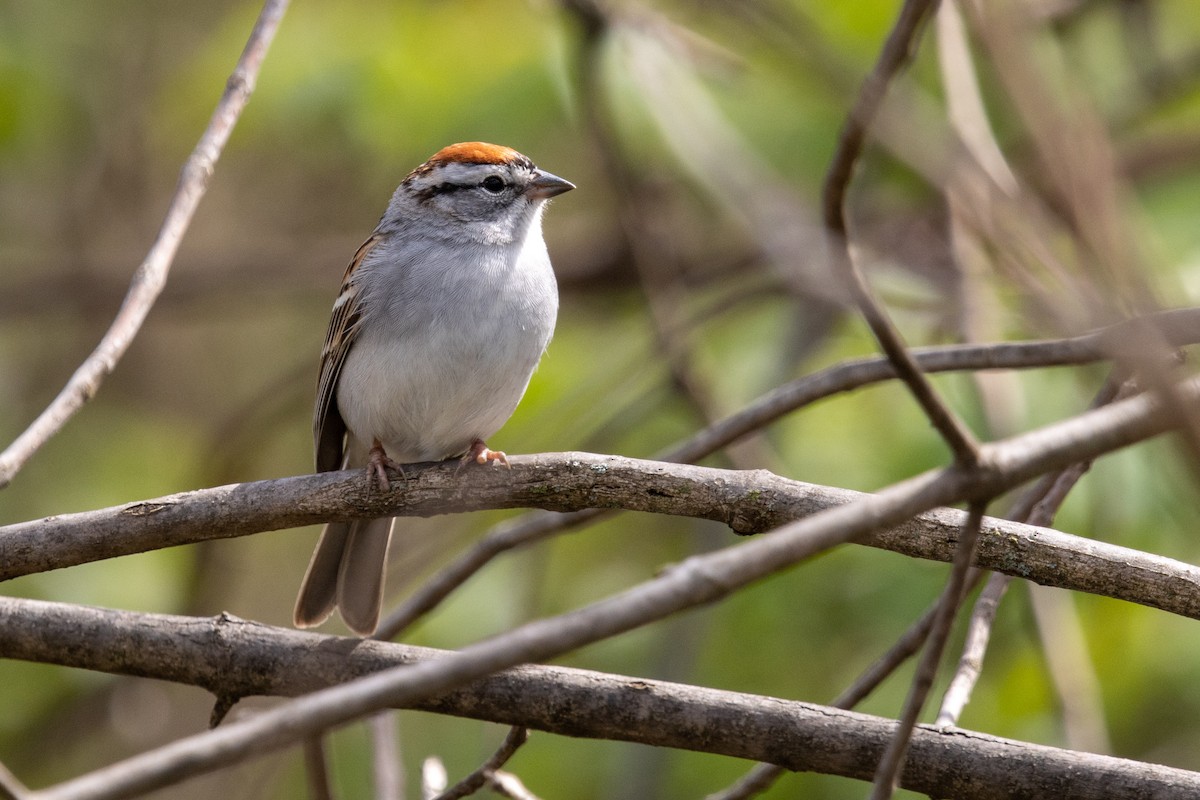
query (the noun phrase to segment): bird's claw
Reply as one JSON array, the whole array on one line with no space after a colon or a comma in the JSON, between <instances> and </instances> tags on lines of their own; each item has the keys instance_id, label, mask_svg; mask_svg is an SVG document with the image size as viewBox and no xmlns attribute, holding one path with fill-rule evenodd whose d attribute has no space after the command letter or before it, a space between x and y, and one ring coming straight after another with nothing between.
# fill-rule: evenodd
<instances>
[{"instance_id":1,"label":"bird's claw","mask_svg":"<svg viewBox=\"0 0 1200 800\"><path fill-rule=\"evenodd\" d=\"M488 448L482 440L476 439L471 445L460 461L460 470L462 465L472 462L482 465L502 465L507 468L512 468L504 451L495 451Z\"/></svg>"},{"instance_id":2,"label":"bird's claw","mask_svg":"<svg viewBox=\"0 0 1200 800\"><path fill-rule=\"evenodd\" d=\"M367 468L368 479L373 481L385 492L390 490L391 486L387 471L389 467L400 473L401 477L404 477L403 467L387 456L382 444L376 440L369 452L369 458Z\"/></svg>"}]
</instances>

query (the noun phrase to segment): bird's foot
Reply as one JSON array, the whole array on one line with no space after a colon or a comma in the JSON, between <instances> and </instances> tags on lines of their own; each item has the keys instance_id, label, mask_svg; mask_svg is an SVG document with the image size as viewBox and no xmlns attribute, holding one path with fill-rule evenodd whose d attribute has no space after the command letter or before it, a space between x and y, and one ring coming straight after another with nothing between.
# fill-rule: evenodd
<instances>
[{"instance_id":1,"label":"bird's foot","mask_svg":"<svg viewBox=\"0 0 1200 800\"><path fill-rule=\"evenodd\" d=\"M506 454L502 451L490 450L482 439L475 439L462 459L460 465L474 462L482 465L491 464L500 464L506 467L510 467Z\"/></svg>"},{"instance_id":2,"label":"bird's foot","mask_svg":"<svg viewBox=\"0 0 1200 800\"><path fill-rule=\"evenodd\" d=\"M390 491L390 481L387 474L387 469L391 468L399 472L400 476L404 478L404 471L402 466L388 457L382 445L378 440L375 440L370 450L367 468L368 479L372 480L384 491Z\"/></svg>"}]
</instances>

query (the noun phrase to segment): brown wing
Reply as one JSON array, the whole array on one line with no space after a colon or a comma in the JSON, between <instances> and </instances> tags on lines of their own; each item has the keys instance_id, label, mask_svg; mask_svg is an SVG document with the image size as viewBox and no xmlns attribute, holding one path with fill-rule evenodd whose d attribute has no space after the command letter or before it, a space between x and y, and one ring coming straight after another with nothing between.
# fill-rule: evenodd
<instances>
[{"instance_id":1,"label":"brown wing","mask_svg":"<svg viewBox=\"0 0 1200 800\"><path fill-rule=\"evenodd\" d=\"M346 271L338 297L334 305L321 357L317 397L313 421L316 458L316 468L320 472L342 469L346 426L337 407L336 390L339 375L346 356L355 338L360 315L358 304L359 286L350 279L380 238L379 234L374 234L360 246Z\"/></svg>"}]
</instances>

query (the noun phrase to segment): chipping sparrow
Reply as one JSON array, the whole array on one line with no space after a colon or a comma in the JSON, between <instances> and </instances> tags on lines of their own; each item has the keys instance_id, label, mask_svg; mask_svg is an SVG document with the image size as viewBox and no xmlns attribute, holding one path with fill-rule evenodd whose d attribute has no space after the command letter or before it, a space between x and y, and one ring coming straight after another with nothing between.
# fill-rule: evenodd
<instances>
[{"instance_id":1,"label":"chipping sparrow","mask_svg":"<svg viewBox=\"0 0 1200 800\"><path fill-rule=\"evenodd\" d=\"M574 188L568 181L538 169L528 158L507 147L474 142L447 146L407 176L398 187L372 236L359 248L347 270L335 302L321 360L314 426L317 471L366 466L369 477L388 489L386 466L464 455L463 460L508 464L504 453L489 450L485 443L512 415L553 332L558 302L556 283L540 229L546 200ZM347 625L358 634L371 635L379 619L392 519L329 523L322 533L299 592L293 620L299 628L319 625L338 607Z\"/></svg>"}]
</instances>

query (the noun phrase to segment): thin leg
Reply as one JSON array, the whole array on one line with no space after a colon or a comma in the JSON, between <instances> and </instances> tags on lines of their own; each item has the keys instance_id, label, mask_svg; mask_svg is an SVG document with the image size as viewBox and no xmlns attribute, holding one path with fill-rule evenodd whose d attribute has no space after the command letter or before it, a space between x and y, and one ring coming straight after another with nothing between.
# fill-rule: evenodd
<instances>
[{"instance_id":1,"label":"thin leg","mask_svg":"<svg viewBox=\"0 0 1200 800\"><path fill-rule=\"evenodd\" d=\"M390 491L390 483L387 473L387 468L396 469L403 478L404 472L401 466L388 457L381 443L376 438L369 452L369 459L367 467L368 477L374 479L380 488L384 491Z\"/></svg>"}]
</instances>

